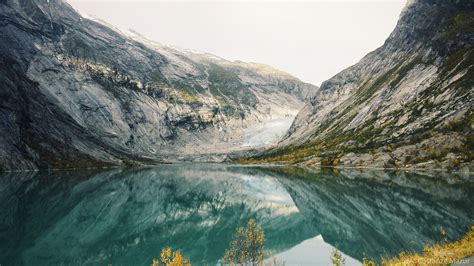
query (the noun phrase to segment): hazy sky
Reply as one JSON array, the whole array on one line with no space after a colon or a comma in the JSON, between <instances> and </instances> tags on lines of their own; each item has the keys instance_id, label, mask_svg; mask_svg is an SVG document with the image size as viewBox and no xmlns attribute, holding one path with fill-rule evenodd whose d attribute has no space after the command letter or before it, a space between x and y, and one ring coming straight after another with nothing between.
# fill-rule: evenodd
<instances>
[{"instance_id":1,"label":"hazy sky","mask_svg":"<svg viewBox=\"0 0 474 266\"><path fill-rule=\"evenodd\" d=\"M360 60L364 55L382 45L395 26L401 11L405 4L405 0L367 1L348 0L344 1L270 1L266 0L240 1L223 0L214 2L197 0L177 1L150 0L144 1L120 0L68 0L68 2L83 14L88 14L106 21L120 28L135 30L150 39L167 45L211 53L227 59L264 63L289 73L303 80L317 85Z\"/></svg>"}]
</instances>

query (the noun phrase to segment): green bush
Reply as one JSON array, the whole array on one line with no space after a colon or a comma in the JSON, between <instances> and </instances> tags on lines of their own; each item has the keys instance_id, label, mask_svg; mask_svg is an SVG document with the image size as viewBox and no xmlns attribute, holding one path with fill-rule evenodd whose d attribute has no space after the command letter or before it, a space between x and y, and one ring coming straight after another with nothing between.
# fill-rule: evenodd
<instances>
[{"instance_id":1,"label":"green bush","mask_svg":"<svg viewBox=\"0 0 474 266\"><path fill-rule=\"evenodd\" d=\"M238 228L235 233L232 241L230 247L226 251L223 258L223 262L230 265L259 265L263 263L264 255L264 246L265 240L264 233L260 226L252 219L250 219L247 224L246 228L242 227Z\"/></svg>"}]
</instances>

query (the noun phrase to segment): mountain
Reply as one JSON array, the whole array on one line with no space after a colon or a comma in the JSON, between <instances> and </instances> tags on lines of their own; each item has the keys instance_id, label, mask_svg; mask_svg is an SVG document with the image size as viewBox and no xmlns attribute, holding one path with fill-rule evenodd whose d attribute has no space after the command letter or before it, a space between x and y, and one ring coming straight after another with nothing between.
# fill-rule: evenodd
<instances>
[{"instance_id":1,"label":"mountain","mask_svg":"<svg viewBox=\"0 0 474 266\"><path fill-rule=\"evenodd\" d=\"M318 88L268 66L253 63L233 62L207 54L183 51L152 42L131 31L122 31L100 21L82 17L68 4L61 0L6 0L0 2L0 24L2 36L0 43L0 170L51 168L96 167L120 164L202 158L208 160L215 159L227 152L263 146L281 137L302 105L310 99ZM273 124L265 124L275 120L281 121L279 134L273 133ZM249 141L250 136L260 133L260 139Z\"/></svg>"},{"instance_id":2,"label":"mountain","mask_svg":"<svg viewBox=\"0 0 474 266\"><path fill-rule=\"evenodd\" d=\"M272 161L295 163L311 166L329 165L334 166L401 168L405 167L462 169L466 171L473 171L474 130L473 102L474 68L474 3L470 1L417 0L408 2L402 13L395 29L381 47L370 53L357 63L324 82L309 103L300 111L283 141L275 149L256 155L247 161L255 162Z\"/></svg>"}]
</instances>

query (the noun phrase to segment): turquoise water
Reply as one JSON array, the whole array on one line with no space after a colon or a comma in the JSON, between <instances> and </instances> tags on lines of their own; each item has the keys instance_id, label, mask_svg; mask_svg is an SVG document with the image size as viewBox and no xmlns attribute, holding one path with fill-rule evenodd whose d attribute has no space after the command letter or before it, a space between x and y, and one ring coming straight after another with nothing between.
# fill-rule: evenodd
<instances>
[{"instance_id":1,"label":"turquoise water","mask_svg":"<svg viewBox=\"0 0 474 266\"><path fill-rule=\"evenodd\" d=\"M215 265L226 249L236 228L245 224L251 218L255 218L265 232L267 250L287 265L328 265L332 247L337 247L347 258L346 265L358 265L363 257L393 256L404 250L419 251L423 244L442 240L438 228L443 227L450 239L455 239L466 232L474 217L474 182L472 178L452 176L448 178L430 174L418 174L347 170L339 171L308 172L294 168L273 168L207 164L178 164L139 169L121 169L98 171L43 172L33 173L12 173L0 175L0 265L150 265L152 257L158 257L162 247L169 246L178 249L196 265Z\"/></svg>"}]
</instances>

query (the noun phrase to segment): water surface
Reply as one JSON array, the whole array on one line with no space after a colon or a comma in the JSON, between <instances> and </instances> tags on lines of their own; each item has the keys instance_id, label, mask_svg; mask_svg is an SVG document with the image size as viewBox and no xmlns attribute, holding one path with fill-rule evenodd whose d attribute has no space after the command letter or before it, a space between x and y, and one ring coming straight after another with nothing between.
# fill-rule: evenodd
<instances>
[{"instance_id":1,"label":"water surface","mask_svg":"<svg viewBox=\"0 0 474 266\"><path fill-rule=\"evenodd\" d=\"M474 217L473 178L430 174L398 173L353 170L309 172L294 168L277 168L206 164L177 164L139 169L120 169L101 171L14 173L0 175L0 265L150 265L152 257L158 257L162 247L169 246L182 251L196 265L217 263L227 247L236 228L243 225L251 218L255 218L265 232L267 250L288 265L328 265L331 248L335 246L347 256L347 265L358 265L363 257L393 256L404 250L419 251L424 244L442 240L438 229L443 227L450 239L455 239L466 232Z\"/></svg>"}]
</instances>

